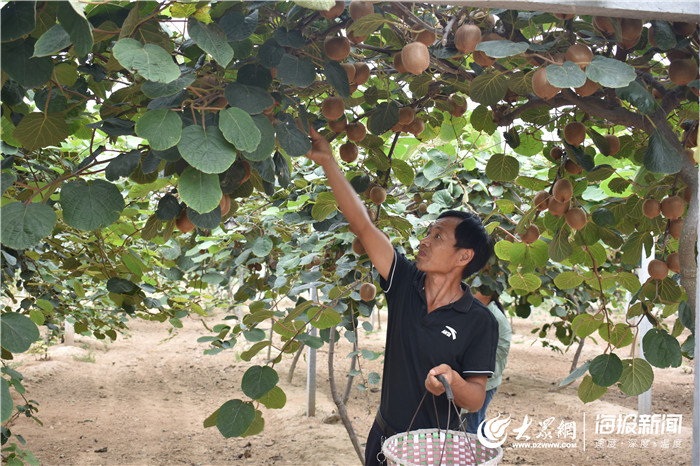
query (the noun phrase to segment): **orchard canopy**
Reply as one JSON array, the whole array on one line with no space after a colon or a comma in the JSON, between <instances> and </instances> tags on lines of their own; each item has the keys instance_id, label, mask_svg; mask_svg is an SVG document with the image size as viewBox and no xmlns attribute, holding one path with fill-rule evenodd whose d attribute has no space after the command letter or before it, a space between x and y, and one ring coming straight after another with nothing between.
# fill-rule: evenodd
<instances>
[{"instance_id":1,"label":"orchard canopy","mask_svg":"<svg viewBox=\"0 0 700 466\"><path fill-rule=\"evenodd\" d=\"M8 365L14 354L27 351L42 331L60 332L68 322L82 335L114 340L134 317L161 322L175 331L186 318L201 318L217 307L230 315L210 331L208 354L236 348L244 363L264 351L271 355L261 365L252 362L231 400L201 417L228 437L254 434L264 428L264 410L283 407L287 399L279 385L275 362L305 346L320 348L335 334L356 341L372 326L371 313L384 299L366 285L378 279L324 181L323 172L304 156L310 148L309 128L316 128L333 143L349 180L365 201L376 224L410 257L425 226L446 208L477 211L495 240L496 257L470 283L499 293L513 315L526 319L535 308L552 316L537 332L557 338L562 351L589 337L606 343L604 353L580 364L564 382L579 381L579 398L588 403L615 389L634 396L651 387L655 368L676 367L694 354L696 175L698 119L698 27L692 23L569 15L440 4L317 0L289 2L8 2L1 9L2 71L2 432L19 413L34 414L32 402L14 405L10 392L24 393L21 374ZM654 327L642 339L646 360L629 351L641 338L637 326L643 317ZM652 258L648 280L639 280L637 271L644 256ZM362 374L361 388L378 382L378 374ZM357 357L378 357L360 348Z\"/></svg>"}]
</instances>

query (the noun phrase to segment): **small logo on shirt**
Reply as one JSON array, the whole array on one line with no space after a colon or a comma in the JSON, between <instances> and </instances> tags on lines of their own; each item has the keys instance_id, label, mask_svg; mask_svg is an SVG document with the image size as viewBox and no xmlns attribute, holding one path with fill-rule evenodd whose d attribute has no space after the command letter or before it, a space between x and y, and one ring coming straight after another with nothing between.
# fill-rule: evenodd
<instances>
[{"instance_id":1,"label":"small logo on shirt","mask_svg":"<svg viewBox=\"0 0 700 466\"><path fill-rule=\"evenodd\" d=\"M444 328L441 333L446 336L450 337L454 340L456 340L457 332L453 328L449 326L445 326L445 330Z\"/></svg>"}]
</instances>

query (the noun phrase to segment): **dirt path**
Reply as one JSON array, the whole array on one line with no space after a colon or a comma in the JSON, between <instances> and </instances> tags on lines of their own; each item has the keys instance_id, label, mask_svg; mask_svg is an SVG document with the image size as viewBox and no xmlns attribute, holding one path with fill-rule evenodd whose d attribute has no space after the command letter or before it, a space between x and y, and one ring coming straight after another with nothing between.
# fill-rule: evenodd
<instances>
[{"instance_id":1,"label":"dirt path","mask_svg":"<svg viewBox=\"0 0 700 466\"><path fill-rule=\"evenodd\" d=\"M171 339L165 324L132 321L130 336L112 343L80 338L76 347L52 346L48 362L23 354L18 370L23 373L28 397L40 401L39 417L44 423L44 428L23 418L11 429L27 439L27 446L44 465L165 465L182 464L205 465L242 464L347 465L360 464L341 422L323 423L323 419L335 410L328 388L327 351L319 350L316 417L306 417L306 360L300 359L292 384L285 382L291 357L276 366L288 403L281 411L262 408L266 424L264 432L250 438L224 439L215 428L203 429L202 421L225 401L239 397L240 378L249 364L238 359L239 352L230 351L211 356L201 354L207 345L196 342L198 337L210 334L198 321L190 320ZM572 353L561 355L543 347L529 334L533 324L516 320L514 340L503 383L489 409L489 417L510 417L502 464L605 465L691 464L692 404L693 383L692 366L686 362L679 368L656 371L652 412L664 426L676 415L682 415L681 433L655 433L601 434L595 432L607 420L615 424L617 417L636 413L636 397L627 397L614 387L600 400L584 406L575 395L580 380L561 390L557 384L567 376ZM371 391L353 390L348 407L356 431L363 444L380 396L375 385ZM351 346L343 337L335 359L337 383L344 388ZM516 429L524 424L526 414L532 423L523 433L546 447L540 448L515 446ZM361 337L362 346L381 352L384 335L378 331ZM365 372L381 372L381 358L361 363ZM581 362L597 354L590 342L582 353ZM575 448L550 448L557 441L577 444ZM217 324L222 315L208 318L208 325ZM261 364L266 353L256 357Z\"/></svg>"}]
</instances>

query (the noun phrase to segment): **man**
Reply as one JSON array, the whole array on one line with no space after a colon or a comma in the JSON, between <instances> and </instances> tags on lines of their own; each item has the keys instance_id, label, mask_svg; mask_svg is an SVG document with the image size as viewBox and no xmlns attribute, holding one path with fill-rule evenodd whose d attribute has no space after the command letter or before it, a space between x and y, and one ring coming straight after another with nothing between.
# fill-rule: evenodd
<instances>
[{"instance_id":1,"label":"man","mask_svg":"<svg viewBox=\"0 0 700 466\"><path fill-rule=\"evenodd\" d=\"M498 334L496 321L486 307L473 297L461 280L484 267L493 251L489 238L477 215L454 211L444 212L430 227L426 237L421 240L415 265L394 249L389 240L372 222L363 203L341 171L327 141L311 128L312 149L306 156L323 167L340 209L363 245L372 263L381 277L380 283L387 297L388 309L387 333L380 408L368 437L365 453L365 465L381 464L381 446L384 439L398 432L425 428L446 427L450 406L444 394L444 387L436 376L443 375L451 387L457 406L470 411L477 411L484 402L486 379L493 373ZM429 399L420 405L426 389L435 396L435 404ZM452 428L456 427L460 415L451 409Z\"/></svg>"}]
</instances>

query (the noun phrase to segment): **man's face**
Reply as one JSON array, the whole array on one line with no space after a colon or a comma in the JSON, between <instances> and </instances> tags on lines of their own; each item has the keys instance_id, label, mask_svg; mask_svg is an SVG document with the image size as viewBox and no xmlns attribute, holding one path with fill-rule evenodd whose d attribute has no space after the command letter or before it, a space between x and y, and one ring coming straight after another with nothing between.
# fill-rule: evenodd
<instances>
[{"instance_id":1,"label":"man's face","mask_svg":"<svg viewBox=\"0 0 700 466\"><path fill-rule=\"evenodd\" d=\"M437 220L430 226L425 236L420 242L418 255L416 257L416 264L419 270L427 273L431 272L444 273L451 271L456 267L463 267L464 263L460 263L460 259L467 250L456 247L455 229L462 220L456 217L446 217Z\"/></svg>"}]
</instances>

